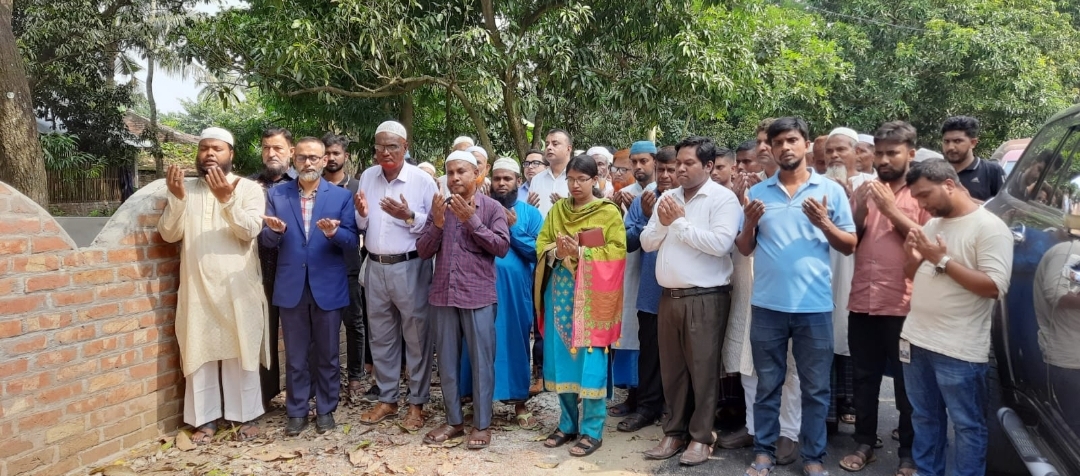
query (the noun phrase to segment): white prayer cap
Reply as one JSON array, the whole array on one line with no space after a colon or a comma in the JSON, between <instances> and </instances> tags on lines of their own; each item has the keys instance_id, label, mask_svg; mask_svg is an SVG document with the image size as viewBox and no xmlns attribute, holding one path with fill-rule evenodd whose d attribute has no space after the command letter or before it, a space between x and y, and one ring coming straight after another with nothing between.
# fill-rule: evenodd
<instances>
[{"instance_id":1,"label":"white prayer cap","mask_svg":"<svg viewBox=\"0 0 1080 476\"><path fill-rule=\"evenodd\" d=\"M587 150L586 155L591 157L598 155L604 158L609 163L613 160L613 156L610 151L606 148L601 146L595 146Z\"/></svg>"},{"instance_id":2,"label":"white prayer cap","mask_svg":"<svg viewBox=\"0 0 1080 476\"><path fill-rule=\"evenodd\" d=\"M858 142L860 142L867 143L871 145L875 145L875 141L873 136L866 134L858 134Z\"/></svg>"},{"instance_id":3,"label":"white prayer cap","mask_svg":"<svg viewBox=\"0 0 1080 476\"><path fill-rule=\"evenodd\" d=\"M517 174L521 173L519 164L513 159L506 157L501 157L495 161L493 165L492 170L508 170L513 172Z\"/></svg>"},{"instance_id":4,"label":"white prayer cap","mask_svg":"<svg viewBox=\"0 0 1080 476\"><path fill-rule=\"evenodd\" d=\"M203 130L200 136L200 141L206 139L216 139L225 142L231 146L234 146L234 139L232 134L228 130L217 127L210 127Z\"/></svg>"},{"instance_id":5,"label":"white prayer cap","mask_svg":"<svg viewBox=\"0 0 1080 476\"><path fill-rule=\"evenodd\" d=\"M407 141L407 132L404 126L400 123L396 121L385 121L378 126L375 133L376 135L380 133L384 132L396 135Z\"/></svg>"},{"instance_id":6,"label":"white prayer cap","mask_svg":"<svg viewBox=\"0 0 1080 476\"><path fill-rule=\"evenodd\" d=\"M926 160L935 159L944 159L943 155L935 151L929 149L923 148L919 148L916 152L914 159L917 162L921 162Z\"/></svg>"},{"instance_id":7,"label":"white prayer cap","mask_svg":"<svg viewBox=\"0 0 1080 476\"><path fill-rule=\"evenodd\" d=\"M467 136L460 136L453 140L452 147L456 147L460 144L465 143L469 144L471 146L475 145L474 141L471 137Z\"/></svg>"},{"instance_id":8,"label":"white prayer cap","mask_svg":"<svg viewBox=\"0 0 1080 476\"><path fill-rule=\"evenodd\" d=\"M859 142L858 133L852 129L845 127L839 127L830 132L829 137L830 138L838 135L850 138L854 142Z\"/></svg>"},{"instance_id":9,"label":"white prayer cap","mask_svg":"<svg viewBox=\"0 0 1080 476\"><path fill-rule=\"evenodd\" d=\"M452 151L445 160L445 164L448 164L452 161L458 160L465 161L473 165L478 167L478 162L474 155L469 152L463 151Z\"/></svg>"},{"instance_id":10,"label":"white prayer cap","mask_svg":"<svg viewBox=\"0 0 1080 476\"><path fill-rule=\"evenodd\" d=\"M417 167L423 170L428 171L433 174L437 172L435 167L434 166L434 165L429 162L423 162L417 165Z\"/></svg>"},{"instance_id":11,"label":"white prayer cap","mask_svg":"<svg viewBox=\"0 0 1080 476\"><path fill-rule=\"evenodd\" d=\"M472 146L464 150L470 154L475 153L479 153L486 159L489 157L487 151L482 147L476 146Z\"/></svg>"}]
</instances>

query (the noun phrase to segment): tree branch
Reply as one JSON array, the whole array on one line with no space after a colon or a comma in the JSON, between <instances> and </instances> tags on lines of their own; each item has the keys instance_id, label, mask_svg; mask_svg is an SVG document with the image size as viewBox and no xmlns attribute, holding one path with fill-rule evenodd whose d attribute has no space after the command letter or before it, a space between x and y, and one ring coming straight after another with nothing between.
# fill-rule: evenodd
<instances>
[{"instance_id":1,"label":"tree branch","mask_svg":"<svg viewBox=\"0 0 1080 476\"><path fill-rule=\"evenodd\" d=\"M540 7L536 10L528 15L519 23L518 28L519 33L525 32L541 19L541 17L550 11L566 6L564 1L556 1Z\"/></svg>"},{"instance_id":2,"label":"tree branch","mask_svg":"<svg viewBox=\"0 0 1080 476\"><path fill-rule=\"evenodd\" d=\"M333 86L319 86L289 91L285 93L289 97L313 93L325 92L340 96L359 98L382 98L391 97L403 94L429 84L444 84L445 82L437 78L429 76L422 76L406 79L395 79L385 85L375 88L360 87L360 90L349 90Z\"/></svg>"},{"instance_id":3,"label":"tree branch","mask_svg":"<svg viewBox=\"0 0 1080 476\"><path fill-rule=\"evenodd\" d=\"M506 47L502 40L495 21L495 15L492 0L481 0L482 11L484 19L484 25L490 36L493 44L502 52L506 53Z\"/></svg>"}]
</instances>

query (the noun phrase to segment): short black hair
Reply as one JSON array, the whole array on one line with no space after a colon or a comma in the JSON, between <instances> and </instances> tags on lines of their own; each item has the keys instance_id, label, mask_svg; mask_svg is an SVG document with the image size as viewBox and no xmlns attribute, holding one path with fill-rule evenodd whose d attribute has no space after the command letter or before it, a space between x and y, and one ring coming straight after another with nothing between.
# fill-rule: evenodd
<instances>
[{"instance_id":1,"label":"short black hair","mask_svg":"<svg viewBox=\"0 0 1080 476\"><path fill-rule=\"evenodd\" d=\"M266 139L281 135L291 147L295 145L292 134L288 129L281 127L269 127L262 132L261 138Z\"/></svg>"},{"instance_id":2,"label":"short black hair","mask_svg":"<svg viewBox=\"0 0 1080 476\"><path fill-rule=\"evenodd\" d=\"M912 164L905 178L907 186L911 186L921 178L924 178L936 184L940 184L947 180L952 180L955 184L960 185L960 181L958 175L952 165L942 159L931 159L925 161Z\"/></svg>"},{"instance_id":3,"label":"short black hair","mask_svg":"<svg viewBox=\"0 0 1080 476\"><path fill-rule=\"evenodd\" d=\"M899 120L883 123L874 134L875 142L881 141L888 142L897 142L905 144L912 149L916 149L917 137L917 131L909 122Z\"/></svg>"},{"instance_id":4,"label":"short black hair","mask_svg":"<svg viewBox=\"0 0 1080 476\"><path fill-rule=\"evenodd\" d=\"M742 152L752 151L756 149L757 143L755 139L751 139L743 142L738 145L736 149L736 154Z\"/></svg>"},{"instance_id":5,"label":"short black hair","mask_svg":"<svg viewBox=\"0 0 1080 476\"><path fill-rule=\"evenodd\" d=\"M781 134L791 131L796 131L801 135L803 139L809 141L809 129L806 121L798 117L783 117L776 120L769 125L766 132L767 136L767 141L771 144L773 139Z\"/></svg>"},{"instance_id":6,"label":"short black hair","mask_svg":"<svg viewBox=\"0 0 1080 476\"><path fill-rule=\"evenodd\" d=\"M583 155L579 155L574 157L568 162L566 170L573 170L586 175L590 178L596 178L599 173L597 163L591 156ZM602 191L594 184L592 191L593 195L597 198L603 198Z\"/></svg>"},{"instance_id":7,"label":"short black hair","mask_svg":"<svg viewBox=\"0 0 1080 476\"><path fill-rule=\"evenodd\" d=\"M718 147L716 151L716 159L723 159L729 161L734 162L736 158L735 152L730 149L723 147Z\"/></svg>"},{"instance_id":8,"label":"short black hair","mask_svg":"<svg viewBox=\"0 0 1080 476\"><path fill-rule=\"evenodd\" d=\"M342 150L347 152L350 141L346 136L342 135L338 135L331 132L327 132L321 139L327 149L335 145L341 146Z\"/></svg>"},{"instance_id":9,"label":"short black hair","mask_svg":"<svg viewBox=\"0 0 1080 476\"><path fill-rule=\"evenodd\" d=\"M555 128L548 130L545 136L546 137L556 133L564 135L567 139L570 147L573 148L573 138L571 134L567 131L563 129L559 128Z\"/></svg>"},{"instance_id":10,"label":"short black hair","mask_svg":"<svg viewBox=\"0 0 1080 476\"><path fill-rule=\"evenodd\" d=\"M954 116L945 120L942 126L941 131L943 135L948 132L953 131L963 131L968 138L978 138L980 127L980 123L976 118L969 116Z\"/></svg>"},{"instance_id":11,"label":"short black hair","mask_svg":"<svg viewBox=\"0 0 1080 476\"><path fill-rule=\"evenodd\" d=\"M531 155L540 155L542 159L540 159L544 166L551 166L547 160L543 151L536 149L529 149L523 158L522 163L524 163L524 159Z\"/></svg>"},{"instance_id":12,"label":"short black hair","mask_svg":"<svg viewBox=\"0 0 1080 476\"><path fill-rule=\"evenodd\" d=\"M675 162L677 154L677 149L673 146L664 146L658 150L654 158L658 163L669 164Z\"/></svg>"},{"instance_id":13,"label":"short black hair","mask_svg":"<svg viewBox=\"0 0 1080 476\"><path fill-rule=\"evenodd\" d=\"M693 147L697 158L703 165L714 162L717 155L717 149L715 143L709 138L701 136L691 136L682 140L675 146L676 152L681 151L682 148Z\"/></svg>"}]
</instances>

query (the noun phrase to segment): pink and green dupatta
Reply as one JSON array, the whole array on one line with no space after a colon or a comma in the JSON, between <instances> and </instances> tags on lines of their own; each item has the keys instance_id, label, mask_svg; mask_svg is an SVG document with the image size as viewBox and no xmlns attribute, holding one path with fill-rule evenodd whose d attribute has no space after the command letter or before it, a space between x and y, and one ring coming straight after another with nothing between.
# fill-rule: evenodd
<instances>
[{"instance_id":1,"label":"pink and green dupatta","mask_svg":"<svg viewBox=\"0 0 1080 476\"><path fill-rule=\"evenodd\" d=\"M549 257L554 255L557 237L561 235L575 236L582 231L597 227L602 228L606 244L602 247L580 247L578 256L563 259L562 264L575 274L574 304L571 342L567 343L571 349L590 347L606 347L616 342L621 334L624 271L626 264L626 236L622 216L617 205L609 200L596 200L578 209L573 209L571 199L563 199L554 204L537 239L538 264L534 286L534 297L540 329L543 334L545 308L543 300L545 287L550 278L552 266L547 265Z\"/></svg>"}]
</instances>

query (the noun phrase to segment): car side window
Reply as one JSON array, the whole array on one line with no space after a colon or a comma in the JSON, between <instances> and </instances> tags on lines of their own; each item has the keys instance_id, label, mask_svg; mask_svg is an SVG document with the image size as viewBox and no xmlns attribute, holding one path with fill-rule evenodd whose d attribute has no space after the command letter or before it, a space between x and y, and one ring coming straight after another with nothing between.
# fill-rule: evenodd
<instances>
[{"instance_id":1,"label":"car side window","mask_svg":"<svg viewBox=\"0 0 1080 476\"><path fill-rule=\"evenodd\" d=\"M1055 177L1055 173L1059 171L1064 163L1060 150L1073 150L1080 139L1080 132L1076 131L1071 122L1062 121L1044 128L1029 144L1014 171L1010 174L1009 193L1020 200L1031 201L1044 205L1060 209L1061 197L1054 197L1052 186L1064 177ZM1080 162L1075 166L1080 167Z\"/></svg>"}]
</instances>

